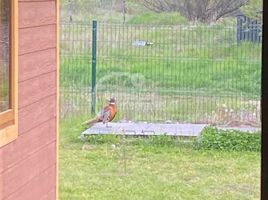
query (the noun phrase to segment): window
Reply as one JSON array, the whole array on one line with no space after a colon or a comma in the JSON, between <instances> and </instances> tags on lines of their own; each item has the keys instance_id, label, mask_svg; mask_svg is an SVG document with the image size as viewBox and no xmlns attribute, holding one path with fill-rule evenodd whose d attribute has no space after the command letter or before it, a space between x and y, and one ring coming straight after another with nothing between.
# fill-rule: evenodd
<instances>
[{"instance_id":1,"label":"window","mask_svg":"<svg viewBox=\"0 0 268 200\"><path fill-rule=\"evenodd\" d=\"M17 71L18 73L17 64L18 60L17 35L18 31L17 26L18 21L17 16L17 0L1 0L0 3L0 147L16 139L17 135L17 89L18 84Z\"/></svg>"}]
</instances>

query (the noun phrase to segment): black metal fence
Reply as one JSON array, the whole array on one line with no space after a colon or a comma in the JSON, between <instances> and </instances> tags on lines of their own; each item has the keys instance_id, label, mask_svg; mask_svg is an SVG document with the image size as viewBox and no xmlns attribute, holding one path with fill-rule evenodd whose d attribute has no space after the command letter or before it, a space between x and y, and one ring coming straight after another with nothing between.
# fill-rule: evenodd
<instances>
[{"instance_id":1,"label":"black metal fence","mask_svg":"<svg viewBox=\"0 0 268 200\"><path fill-rule=\"evenodd\" d=\"M250 19L250 18L243 15L239 15L238 17L237 15L237 41L240 42L247 41L256 42L260 43L262 40L262 23L261 23L256 20Z\"/></svg>"},{"instance_id":2,"label":"black metal fence","mask_svg":"<svg viewBox=\"0 0 268 200\"><path fill-rule=\"evenodd\" d=\"M116 120L149 121L174 121L186 123L210 123L230 125L260 125L261 56L261 43L246 41L237 42L237 27L227 27L220 25L203 26L199 25L167 26L159 26L120 24L111 24L98 22L95 34L96 34L95 48L93 48L92 33L93 33L92 24L82 23L62 23L61 36L61 112L63 117L69 114L79 114L83 113L90 114L92 108L98 111L105 105L106 99L112 96L116 97L119 110ZM96 48L96 76L92 77L92 54L93 56ZM91 80L96 77L96 85ZM91 94L95 92L96 97Z\"/></svg>"}]
</instances>

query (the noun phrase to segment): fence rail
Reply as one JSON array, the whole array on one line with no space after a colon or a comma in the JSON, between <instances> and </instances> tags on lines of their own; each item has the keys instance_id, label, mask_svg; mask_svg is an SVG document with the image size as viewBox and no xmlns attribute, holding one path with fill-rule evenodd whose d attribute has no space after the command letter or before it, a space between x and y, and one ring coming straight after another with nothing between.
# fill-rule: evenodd
<instances>
[{"instance_id":1,"label":"fence rail","mask_svg":"<svg viewBox=\"0 0 268 200\"><path fill-rule=\"evenodd\" d=\"M96 91L96 108L97 112L105 104L106 99L112 96L116 97L119 109L117 120L150 121L177 121L187 123L213 123L229 125L239 125L243 124L260 125L261 56L261 44L249 41L237 41L237 27L225 27L220 25L208 26L193 25L173 26L159 26L120 24L113 24L98 22L95 38L92 34L92 24L80 23L62 23L61 42L61 109L62 115L88 113L92 110L92 88ZM96 49L96 75L92 77L92 57ZM91 87L94 77L96 78L96 87ZM95 40L97 49L92 48Z\"/></svg>"}]
</instances>

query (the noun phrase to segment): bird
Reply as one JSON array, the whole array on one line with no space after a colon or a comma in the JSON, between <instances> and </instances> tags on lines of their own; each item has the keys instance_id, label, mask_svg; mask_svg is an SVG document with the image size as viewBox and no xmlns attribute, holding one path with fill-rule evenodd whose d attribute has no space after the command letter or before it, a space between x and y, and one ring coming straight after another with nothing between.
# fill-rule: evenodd
<instances>
[{"instance_id":1,"label":"bird","mask_svg":"<svg viewBox=\"0 0 268 200\"><path fill-rule=\"evenodd\" d=\"M91 119L88 120L83 123L83 125L92 125L99 122L103 122L104 125L105 123L107 128L108 126L108 122L110 122L115 118L117 111L116 101L114 97L113 97L109 99L108 104L108 105L103 108L95 118Z\"/></svg>"}]
</instances>

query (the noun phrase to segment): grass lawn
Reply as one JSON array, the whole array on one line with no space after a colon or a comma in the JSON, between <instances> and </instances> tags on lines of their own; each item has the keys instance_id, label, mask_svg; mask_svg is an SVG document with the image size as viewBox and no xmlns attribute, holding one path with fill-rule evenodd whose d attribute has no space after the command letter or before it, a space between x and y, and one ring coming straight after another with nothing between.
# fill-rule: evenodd
<instances>
[{"instance_id":1,"label":"grass lawn","mask_svg":"<svg viewBox=\"0 0 268 200\"><path fill-rule=\"evenodd\" d=\"M260 199L260 153L240 151L233 152L210 150L198 150L192 142L185 143L178 139L174 142L175 139L167 138L162 138L154 140L150 138L132 138L96 137L84 143L77 138L83 129L80 125L82 119L77 118L62 121L61 125L60 158L60 199L67 200L71 199L80 200L100 200L104 199L111 200L133 200L137 199L144 200L181 199L189 200L193 199L216 200L220 199L225 200L232 199L247 200Z\"/></svg>"}]
</instances>

